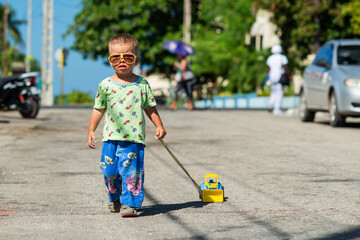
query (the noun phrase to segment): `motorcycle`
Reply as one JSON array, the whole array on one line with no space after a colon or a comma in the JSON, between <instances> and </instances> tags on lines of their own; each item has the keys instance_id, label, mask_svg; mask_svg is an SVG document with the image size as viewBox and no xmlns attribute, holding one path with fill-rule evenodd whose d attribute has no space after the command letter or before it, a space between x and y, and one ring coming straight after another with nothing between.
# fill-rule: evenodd
<instances>
[{"instance_id":1,"label":"motorcycle","mask_svg":"<svg viewBox=\"0 0 360 240\"><path fill-rule=\"evenodd\" d=\"M36 72L29 72L23 73L15 74L9 77L4 77L0 78L0 110L13 110L18 109L23 118L36 118L40 108L40 91L37 86L37 79L40 73Z\"/></svg>"}]
</instances>

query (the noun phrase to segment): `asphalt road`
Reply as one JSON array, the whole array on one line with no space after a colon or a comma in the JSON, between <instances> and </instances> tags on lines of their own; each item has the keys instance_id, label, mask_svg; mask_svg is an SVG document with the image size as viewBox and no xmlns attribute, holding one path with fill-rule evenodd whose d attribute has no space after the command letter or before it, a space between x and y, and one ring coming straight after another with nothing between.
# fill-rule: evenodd
<instances>
[{"instance_id":1,"label":"asphalt road","mask_svg":"<svg viewBox=\"0 0 360 240\"><path fill-rule=\"evenodd\" d=\"M189 112L184 110L176 111L159 110L168 133L165 141L196 181L200 184L207 173L216 173L224 186L226 201L222 203L204 203L199 200L195 187L158 141L153 138L154 128L151 122L147 121L147 146L145 152L145 200L138 218L122 219L119 214L110 214L107 209L107 198L99 165L101 143L97 144L97 150L88 149L86 142L87 130L91 109L87 108L52 109L44 107L36 120L23 120L17 112L0 112L0 239L302 239L360 239L360 146L360 121L356 119L343 128L333 128L329 126L326 114L316 118L316 123L303 124L296 116L275 117L264 111L216 111L206 110ZM101 126L96 136L101 137Z\"/></svg>"}]
</instances>

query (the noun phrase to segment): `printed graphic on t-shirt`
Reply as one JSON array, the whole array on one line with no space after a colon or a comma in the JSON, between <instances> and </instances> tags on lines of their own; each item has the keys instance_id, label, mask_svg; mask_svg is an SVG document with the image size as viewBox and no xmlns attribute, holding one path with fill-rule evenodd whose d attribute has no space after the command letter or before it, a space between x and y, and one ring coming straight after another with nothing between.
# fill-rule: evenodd
<instances>
[{"instance_id":1,"label":"printed graphic on t-shirt","mask_svg":"<svg viewBox=\"0 0 360 240\"><path fill-rule=\"evenodd\" d=\"M155 106L156 102L151 90L150 86L146 80L140 77L137 81L131 84L118 84L114 82L109 78L103 80L99 85L96 96L94 108L101 109L106 108L105 119L103 134L103 141L112 140L130 141L145 144L145 122L143 110L149 107Z\"/></svg>"}]
</instances>

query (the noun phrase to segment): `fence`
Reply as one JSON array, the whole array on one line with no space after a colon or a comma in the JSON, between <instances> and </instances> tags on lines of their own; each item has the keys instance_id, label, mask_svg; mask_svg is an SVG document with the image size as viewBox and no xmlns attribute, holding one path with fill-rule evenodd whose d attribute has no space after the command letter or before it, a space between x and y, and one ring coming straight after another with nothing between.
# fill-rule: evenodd
<instances>
[{"instance_id":1,"label":"fence","mask_svg":"<svg viewBox=\"0 0 360 240\"><path fill-rule=\"evenodd\" d=\"M209 109L207 108L216 109L266 109L269 101L269 97L259 97L254 93L249 93L245 95L243 94L235 94L234 97L226 96L215 96L211 99L207 99L199 100L195 101L195 107L198 109ZM294 108L298 108L300 103L300 96L286 96L288 97L283 97L282 102L281 108L284 109Z\"/></svg>"}]
</instances>

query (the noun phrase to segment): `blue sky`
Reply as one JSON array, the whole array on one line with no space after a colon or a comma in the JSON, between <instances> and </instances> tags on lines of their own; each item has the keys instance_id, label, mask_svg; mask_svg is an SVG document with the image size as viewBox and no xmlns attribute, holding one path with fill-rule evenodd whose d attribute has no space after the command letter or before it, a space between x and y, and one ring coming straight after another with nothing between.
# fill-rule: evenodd
<instances>
[{"instance_id":1,"label":"blue sky","mask_svg":"<svg viewBox=\"0 0 360 240\"><path fill-rule=\"evenodd\" d=\"M79 90L95 95L98 83L104 78L113 74L112 68L103 64L103 60L99 59L96 62L89 59L83 59L81 55L75 51L70 51L67 61L67 64L64 68L64 92L68 93L74 90ZM72 24L75 16L81 9L81 0L54 0L54 51L60 47L70 48L75 40L73 36L68 36L63 40L62 35L67 31L67 26ZM42 4L43 0L32 0L32 38L31 55L36 58L41 65L42 49ZM28 0L8 0L8 4L14 9L16 14L14 19L19 20L27 20L27 10ZM60 94L60 73L55 58L54 60L54 94L55 96ZM24 43L24 47L21 51L26 55L26 40L27 28L26 24L22 24L20 29ZM0 0L0 4L4 4L4 0Z\"/></svg>"}]
</instances>

